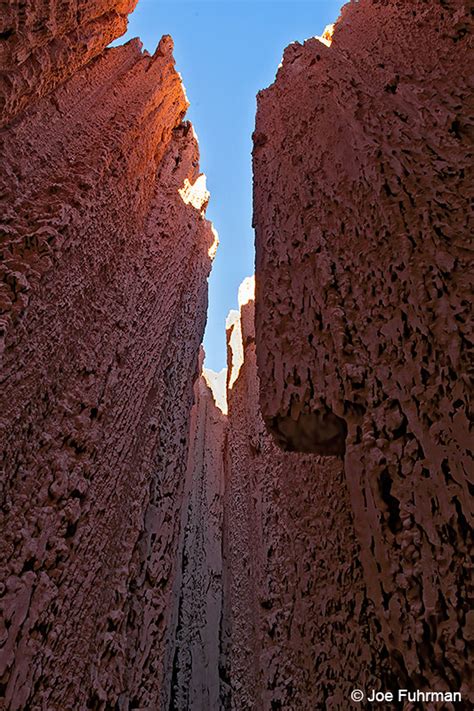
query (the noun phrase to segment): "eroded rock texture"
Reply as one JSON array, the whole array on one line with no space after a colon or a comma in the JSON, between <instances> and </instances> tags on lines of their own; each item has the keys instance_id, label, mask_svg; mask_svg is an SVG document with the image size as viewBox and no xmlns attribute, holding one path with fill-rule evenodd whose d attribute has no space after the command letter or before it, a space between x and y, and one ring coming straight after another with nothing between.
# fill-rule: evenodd
<instances>
[{"instance_id":1,"label":"eroded rock texture","mask_svg":"<svg viewBox=\"0 0 474 711\"><path fill-rule=\"evenodd\" d=\"M36 0L27 3L18 0L0 2L0 126L5 124L24 109L28 104L49 92L92 59L101 53L108 44L126 31L128 14L135 6L138 0L54 0L47 2Z\"/></svg>"},{"instance_id":2,"label":"eroded rock texture","mask_svg":"<svg viewBox=\"0 0 474 711\"><path fill-rule=\"evenodd\" d=\"M267 432L259 410L254 328L254 304L250 301L242 306L240 321L235 320L227 334L231 344L234 329L242 332L243 357L236 381L229 393L229 412L224 504L224 625L223 636L227 675L231 682L231 702L227 707L235 710L278 709L301 711L351 709L350 692L354 687L394 688L387 663L388 655L380 636L373 605L367 596L353 522L348 490L340 459L282 452ZM229 373L239 355L239 347L230 352Z\"/></svg>"},{"instance_id":3,"label":"eroded rock texture","mask_svg":"<svg viewBox=\"0 0 474 711\"><path fill-rule=\"evenodd\" d=\"M2 319L3 353L0 413L3 464L1 536L2 583L0 602L2 611L0 676L6 709L156 709L169 698L174 638L174 583L180 564L177 554L185 481L189 416L207 303L207 278L214 235L190 186L199 178L198 149L191 126L181 121L188 105L171 54L171 40L164 37L153 57L141 53L138 41L100 53L82 69L67 60L72 77L22 111L2 134ZM132 3L79 3L80 15L65 19L68 3L60 4L52 32L80 21L84 13L93 20L123 13ZM10 105L16 112L31 100L29 60L19 64L11 79L19 94ZM58 82L56 55L40 68L43 93ZM11 7L13 27L30 27L22 12ZM38 40L37 52L52 53L49 33ZM102 26L94 54L113 36Z\"/></svg>"},{"instance_id":4,"label":"eroded rock texture","mask_svg":"<svg viewBox=\"0 0 474 711\"><path fill-rule=\"evenodd\" d=\"M189 452L185 501L182 524L181 559L182 577L178 578L176 594L177 614L176 642L173 663L171 700L168 708L172 711L191 709L198 711L218 711L221 707L221 696L225 696L225 684L221 676L221 630L223 611L223 572L222 549L224 464L226 418L216 406L211 392L203 376L195 384L195 402L191 415Z\"/></svg>"},{"instance_id":5,"label":"eroded rock texture","mask_svg":"<svg viewBox=\"0 0 474 711\"><path fill-rule=\"evenodd\" d=\"M365 0L345 6L330 47L315 39L288 47L274 84L259 95L254 148L254 218L256 229L256 325L261 407L265 421L283 448L332 454L336 448L343 461L367 588L399 685L456 690L466 685L468 644L472 637L472 613L468 611L471 511L467 475L470 465L467 380L469 338L467 198L472 185L471 126L467 114L470 16L468 4L458 0L389 3Z\"/></svg>"}]
</instances>

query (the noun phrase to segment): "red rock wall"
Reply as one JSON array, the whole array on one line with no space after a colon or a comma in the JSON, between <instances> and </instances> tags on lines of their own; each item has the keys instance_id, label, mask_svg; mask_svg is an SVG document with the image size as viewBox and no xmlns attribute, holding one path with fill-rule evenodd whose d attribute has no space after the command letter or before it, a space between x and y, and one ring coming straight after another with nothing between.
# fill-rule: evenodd
<instances>
[{"instance_id":1,"label":"red rock wall","mask_svg":"<svg viewBox=\"0 0 474 711\"><path fill-rule=\"evenodd\" d=\"M223 596L222 528L223 524L224 455L226 428L226 418L216 406L211 392L202 375L195 385L195 402L191 415L187 477L182 520L181 561L182 576L176 580L177 625L174 652L171 697L165 708L174 711L189 709L196 711L219 710L223 683L220 672L221 656L221 631Z\"/></svg>"},{"instance_id":2,"label":"red rock wall","mask_svg":"<svg viewBox=\"0 0 474 711\"><path fill-rule=\"evenodd\" d=\"M330 47L315 39L288 47L274 84L259 95L254 147L254 220L256 228L256 328L261 407L265 421L283 448L344 455L344 470L367 587L398 681L420 688L459 690L467 679L468 640L472 639L472 614L468 607L468 576L472 505L468 488L469 449L467 371L469 336L467 199L472 187L471 125L467 116L470 18L468 4L458 0L403 2L362 1L345 6Z\"/></svg>"},{"instance_id":3,"label":"red rock wall","mask_svg":"<svg viewBox=\"0 0 474 711\"><path fill-rule=\"evenodd\" d=\"M2 134L2 313L3 359L1 373L2 510L0 541L2 566L0 600L2 618L0 676L6 709L155 709L170 693L174 638L174 582L179 570L178 542L186 469L187 437L198 351L204 328L213 231L199 209L185 203L177 190L198 177L198 150L191 126L181 121L187 104L171 54L171 40L163 39L154 57L141 54L138 41L104 52L17 117ZM98 18L110 3L87 3L87 12ZM44 85L56 84L54 70ZM16 108L31 98L26 91ZM101 42L109 41L102 28Z\"/></svg>"},{"instance_id":4,"label":"red rock wall","mask_svg":"<svg viewBox=\"0 0 474 711\"><path fill-rule=\"evenodd\" d=\"M466 572L470 530L467 491L466 357L467 329L465 211L468 178L466 89L467 10L461 1L389 3L362 0L345 8L330 49L316 40L289 47L275 84L260 96L255 139L255 218L257 233L257 344L251 302L231 328L243 331L244 361L230 393L227 425L201 378L193 389L205 319L208 275L215 237L203 214L208 195L188 190L199 177L197 145L190 125L182 122L187 105L166 37L153 57L141 53L138 41L108 51L103 48L124 30L133 0L87 2L8 4L3 13L0 89L3 154L0 303L2 472L0 535L0 693L6 710L121 709L346 709L351 687L391 689L398 685L458 689L466 679L468 624Z\"/></svg>"},{"instance_id":5,"label":"red rock wall","mask_svg":"<svg viewBox=\"0 0 474 711\"><path fill-rule=\"evenodd\" d=\"M242 307L244 358L238 377L229 393L228 437L224 505L225 652L231 687L231 709L296 709L306 711L350 708L350 692L354 687L394 688L386 661L387 654L379 634L372 603L368 600L360 560L360 552L354 529L349 494L340 459L281 452L266 431L259 409L252 301ZM234 329L241 325L237 320L228 332L229 340ZM229 354L231 367L235 352Z\"/></svg>"},{"instance_id":6,"label":"red rock wall","mask_svg":"<svg viewBox=\"0 0 474 711\"><path fill-rule=\"evenodd\" d=\"M127 16L135 6L138 0L67 0L46 2L39 0L32 0L27 3L16 0L1 3L0 32L0 126L8 122L28 105L49 92L101 53L110 42L126 32Z\"/></svg>"}]
</instances>

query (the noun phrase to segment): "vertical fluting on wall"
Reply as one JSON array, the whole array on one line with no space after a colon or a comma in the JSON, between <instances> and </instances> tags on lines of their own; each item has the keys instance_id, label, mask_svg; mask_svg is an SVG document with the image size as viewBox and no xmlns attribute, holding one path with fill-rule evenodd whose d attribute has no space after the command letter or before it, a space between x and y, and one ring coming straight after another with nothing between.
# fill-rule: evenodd
<instances>
[{"instance_id":1,"label":"vertical fluting on wall","mask_svg":"<svg viewBox=\"0 0 474 711\"><path fill-rule=\"evenodd\" d=\"M198 167L199 153L192 127L183 120L187 105L181 81L174 67L171 38L164 36L153 56L142 52L137 39L122 47L103 50L104 45L125 29L123 14L131 3L115 2L108 13L103 3L84 3L78 15L68 19L66 2L55 12L34 7L10 11L13 31L7 39L15 66L8 74L4 120L16 115L2 132L2 338L1 438L3 463L1 530L3 648L0 671L5 707L12 711L33 707L64 709L156 708L160 695L168 693L172 671L169 646L174 644L173 587L179 564L177 551L184 495L189 419L207 308L207 282L216 235L203 213L208 199ZM88 24L69 28L83 13L94 21L94 39L88 39ZM54 14L48 21L24 19L24 12ZM21 49L29 46L29 57L20 62ZM42 81L35 82L38 61Z\"/></svg>"},{"instance_id":2,"label":"vertical fluting on wall","mask_svg":"<svg viewBox=\"0 0 474 711\"><path fill-rule=\"evenodd\" d=\"M472 523L468 474L470 465L468 372L470 332L468 313L469 265L468 199L472 191L472 123L468 113L471 16L467 4L459 0L380 3L372 0L345 5L330 42L313 39L288 46L274 85L259 94L254 147L254 219L256 230L256 334L261 406L266 424L283 447L305 452L312 441L320 448L339 437L366 583L393 666L402 685L466 691L471 614L467 603Z\"/></svg>"}]
</instances>

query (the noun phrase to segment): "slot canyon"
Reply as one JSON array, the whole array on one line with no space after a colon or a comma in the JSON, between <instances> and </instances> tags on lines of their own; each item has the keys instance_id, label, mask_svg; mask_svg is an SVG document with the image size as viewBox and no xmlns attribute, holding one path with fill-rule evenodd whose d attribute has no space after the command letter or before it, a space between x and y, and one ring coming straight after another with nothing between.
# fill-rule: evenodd
<instances>
[{"instance_id":1,"label":"slot canyon","mask_svg":"<svg viewBox=\"0 0 474 711\"><path fill-rule=\"evenodd\" d=\"M14 0L0 4L0 107L1 139L0 424L2 455L0 534L0 708L9 711L344 711L351 709L472 709L470 686L474 615L472 607L472 443L469 417L472 328L470 320L471 256L468 203L472 200L472 3L468 0L351 0L325 35L287 46L273 85L259 92L253 145L253 215L255 234L255 275L243 281L238 307L227 319L227 371L218 375L206 369L202 345L208 302L208 280L219 239L205 212L211 197L200 169L198 139L186 116L188 101L173 57L173 39L165 34L152 55L135 39L117 47L109 44L124 34L137 0ZM462 700L373 702L350 699L353 689L460 693Z\"/></svg>"}]
</instances>

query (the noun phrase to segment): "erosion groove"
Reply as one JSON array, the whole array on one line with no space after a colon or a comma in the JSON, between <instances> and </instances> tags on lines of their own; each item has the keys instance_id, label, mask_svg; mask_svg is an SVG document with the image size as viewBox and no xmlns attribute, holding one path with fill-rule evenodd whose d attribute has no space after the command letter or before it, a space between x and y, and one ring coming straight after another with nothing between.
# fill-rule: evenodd
<instances>
[{"instance_id":1,"label":"erosion groove","mask_svg":"<svg viewBox=\"0 0 474 711\"><path fill-rule=\"evenodd\" d=\"M2 220L2 396L1 417L3 460L1 537L3 646L0 671L7 709L153 708L169 693L168 640L173 638L174 580L177 573L180 517L183 506L189 420L207 305L207 284L214 233L200 210L184 202L178 190L199 177L197 144L191 126L181 121L188 105L171 55L172 43L164 37L153 57L141 53L139 41L101 52L71 76L56 86L55 66L42 66L47 96L21 94L23 111L3 133ZM98 30L99 46L112 40L104 26ZM46 53L49 37L37 38ZM24 20L19 16L19 31L26 32ZM25 62L15 70L29 73ZM95 3L99 15L105 3ZM93 2L86 11L94 17Z\"/></svg>"}]
</instances>

